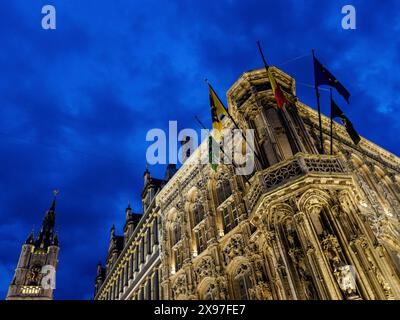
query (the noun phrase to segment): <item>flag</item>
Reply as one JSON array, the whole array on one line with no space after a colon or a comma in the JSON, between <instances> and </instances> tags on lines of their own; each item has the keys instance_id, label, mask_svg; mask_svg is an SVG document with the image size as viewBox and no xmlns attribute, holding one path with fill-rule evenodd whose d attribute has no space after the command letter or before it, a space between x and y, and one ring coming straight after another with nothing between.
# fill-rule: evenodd
<instances>
[{"instance_id":1,"label":"flag","mask_svg":"<svg viewBox=\"0 0 400 320\"><path fill-rule=\"evenodd\" d=\"M213 131L213 135L215 139L218 143L221 139L222 133L222 124L221 119L222 121L223 116L228 116L228 112L218 97L213 89L209 83L209 92L210 104L212 123Z\"/></svg>"},{"instance_id":2,"label":"flag","mask_svg":"<svg viewBox=\"0 0 400 320\"><path fill-rule=\"evenodd\" d=\"M315 83L316 87L317 87L321 85L328 85L336 89L343 97L346 101L349 104L349 100L350 94L344 86L321 64L315 56L313 57L314 67L314 73Z\"/></svg>"},{"instance_id":3,"label":"flag","mask_svg":"<svg viewBox=\"0 0 400 320\"><path fill-rule=\"evenodd\" d=\"M211 135L210 134L208 141L208 148L209 162L213 170L216 171L218 163L219 163L220 150L219 145Z\"/></svg>"},{"instance_id":4,"label":"flag","mask_svg":"<svg viewBox=\"0 0 400 320\"><path fill-rule=\"evenodd\" d=\"M360 142L361 138L360 137L354 128L352 122L347 118L343 112L331 97L331 115L332 119L335 118L340 118L342 123L346 129L349 135L352 140L356 145Z\"/></svg>"},{"instance_id":5,"label":"flag","mask_svg":"<svg viewBox=\"0 0 400 320\"><path fill-rule=\"evenodd\" d=\"M284 108L287 101L285 96L282 91L279 85L276 81L271 71L270 67L267 68L268 75L272 90L276 100L278 107L282 109L283 108Z\"/></svg>"}]
</instances>

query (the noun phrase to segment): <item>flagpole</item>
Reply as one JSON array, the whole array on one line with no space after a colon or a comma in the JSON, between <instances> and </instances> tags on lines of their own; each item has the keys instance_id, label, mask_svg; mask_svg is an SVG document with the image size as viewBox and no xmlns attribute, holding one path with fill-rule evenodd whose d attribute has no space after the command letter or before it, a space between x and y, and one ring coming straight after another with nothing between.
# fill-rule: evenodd
<instances>
[{"instance_id":1,"label":"flagpole","mask_svg":"<svg viewBox=\"0 0 400 320\"><path fill-rule=\"evenodd\" d=\"M210 137L212 138L211 134L210 134L208 129L207 129L199 118L196 115L194 116L196 120L203 129L207 131L208 137L208 138ZM232 164L236 169L238 168L234 161L233 157L230 159L232 160ZM219 145L220 150L225 156L226 154L223 149L221 145ZM244 175L241 175L245 178L246 182L250 185L250 182L248 178Z\"/></svg>"},{"instance_id":2,"label":"flagpole","mask_svg":"<svg viewBox=\"0 0 400 320\"><path fill-rule=\"evenodd\" d=\"M319 122L320 138L320 150L321 154L324 154L323 138L322 125L322 120L320 104L320 95L316 80L317 79L313 79L315 80L315 89L317 101L317 105L319 118ZM312 49L312 54L314 60L315 57L315 51L316 50ZM315 76L313 77L315 78Z\"/></svg>"},{"instance_id":3,"label":"flagpole","mask_svg":"<svg viewBox=\"0 0 400 320\"><path fill-rule=\"evenodd\" d=\"M333 126L332 109L332 88L330 88L330 102L331 106L330 119L330 155L333 155Z\"/></svg>"},{"instance_id":4,"label":"flagpole","mask_svg":"<svg viewBox=\"0 0 400 320\"><path fill-rule=\"evenodd\" d=\"M292 126L294 127L289 115L286 115L287 112L285 108L278 108L278 112L279 112L283 119L283 124L285 128L288 132L291 137L292 142L290 143L292 148L298 150L295 152L299 152L302 149L299 144L300 139L299 141L297 134L295 130L293 130ZM262 50L260 41L257 41L257 45L263 61L265 69L267 73L267 77L269 77L268 72L269 74L269 66L266 61L265 57Z\"/></svg>"},{"instance_id":5,"label":"flagpole","mask_svg":"<svg viewBox=\"0 0 400 320\"><path fill-rule=\"evenodd\" d=\"M217 94L213 89L211 85L208 81L208 79L205 79L205 81L209 86L215 95L216 97L224 108L229 118L230 118L234 125L240 132L247 145L251 151L253 151L258 161L259 161L261 166L262 166L263 162L261 158L258 154L257 151L253 149L247 141L247 140L244 134L234 119L229 112L227 108L226 108Z\"/></svg>"}]
</instances>

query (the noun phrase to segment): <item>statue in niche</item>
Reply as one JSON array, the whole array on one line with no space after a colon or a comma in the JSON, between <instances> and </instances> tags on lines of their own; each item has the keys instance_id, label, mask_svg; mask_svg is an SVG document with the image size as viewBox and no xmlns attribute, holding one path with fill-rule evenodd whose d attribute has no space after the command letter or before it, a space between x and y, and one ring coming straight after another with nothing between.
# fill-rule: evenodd
<instances>
[{"instance_id":1,"label":"statue in niche","mask_svg":"<svg viewBox=\"0 0 400 320\"><path fill-rule=\"evenodd\" d=\"M340 288L347 298L352 298L357 296L357 290L355 278L355 272L353 267L349 265L345 265L335 268L334 273Z\"/></svg>"}]
</instances>

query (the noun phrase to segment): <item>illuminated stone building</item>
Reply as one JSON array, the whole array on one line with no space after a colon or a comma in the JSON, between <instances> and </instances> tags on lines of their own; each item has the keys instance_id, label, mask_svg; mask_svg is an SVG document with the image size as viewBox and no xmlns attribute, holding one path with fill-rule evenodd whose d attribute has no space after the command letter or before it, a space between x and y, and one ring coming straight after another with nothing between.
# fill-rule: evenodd
<instances>
[{"instance_id":1,"label":"illuminated stone building","mask_svg":"<svg viewBox=\"0 0 400 320\"><path fill-rule=\"evenodd\" d=\"M111 270L99 268L96 284L98 299L272 299L276 300L291 299L400 299L400 159L364 138L357 146L352 143L343 126L334 122L333 155L329 155L330 119L322 117L325 152L318 150L319 140L318 113L296 99L294 78L273 67L275 76L291 103L282 111L278 110L264 69L244 73L227 92L229 112L242 129L255 129L255 145L258 156L255 173L245 178L234 174L234 167L220 164L215 172L209 166L190 161L207 153L207 144L203 143L173 176L159 184L160 188L155 190L153 202L143 216L121 253L109 256L107 263ZM145 271L136 271L137 250L146 254L140 265ZM146 240L149 234L154 235L154 224L158 228L157 242ZM226 129L233 126L227 117L223 122ZM157 295L150 294L155 287L159 288ZM149 253L148 243L152 244L153 255ZM153 282L156 271L158 283Z\"/></svg>"},{"instance_id":2,"label":"illuminated stone building","mask_svg":"<svg viewBox=\"0 0 400 320\"><path fill-rule=\"evenodd\" d=\"M42 227L36 239L32 230L27 239L23 245L15 273L8 290L6 300L53 300L53 290L55 282L55 272L57 267L59 247L58 236L54 231L55 223L55 196L52 203L43 220Z\"/></svg>"}]
</instances>

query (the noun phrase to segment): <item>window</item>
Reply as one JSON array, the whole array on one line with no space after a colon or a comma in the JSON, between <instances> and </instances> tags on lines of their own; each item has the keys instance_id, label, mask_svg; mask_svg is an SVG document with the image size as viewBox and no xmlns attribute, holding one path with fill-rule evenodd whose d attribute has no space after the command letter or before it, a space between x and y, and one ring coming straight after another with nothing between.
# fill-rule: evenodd
<instances>
[{"instance_id":1,"label":"window","mask_svg":"<svg viewBox=\"0 0 400 320\"><path fill-rule=\"evenodd\" d=\"M140 250L141 256L140 254L141 258L141 263L144 263L145 261L144 246L144 237L142 237L141 240Z\"/></svg>"},{"instance_id":2,"label":"window","mask_svg":"<svg viewBox=\"0 0 400 320\"><path fill-rule=\"evenodd\" d=\"M229 208L224 208L223 211L223 218L224 230L225 234L229 232L232 228L232 222L230 213Z\"/></svg>"},{"instance_id":3,"label":"window","mask_svg":"<svg viewBox=\"0 0 400 320\"><path fill-rule=\"evenodd\" d=\"M252 286L250 278L248 273L243 273L245 274L239 274L239 275L235 277L236 298L240 300L248 300L250 299L249 290Z\"/></svg>"},{"instance_id":4,"label":"window","mask_svg":"<svg viewBox=\"0 0 400 320\"><path fill-rule=\"evenodd\" d=\"M151 231L149 227L146 234L147 236L147 253L150 254L152 253L152 246L151 235Z\"/></svg>"},{"instance_id":5,"label":"window","mask_svg":"<svg viewBox=\"0 0 400 320\"><path fill-rule=\"evenodd\" d=\"M157 217L155 217L153 223L153 238L154 244L158 245L158 221Z\"/></svg>"},{"instance_id":6,"label":"window","mask_svg":"<svg viewBox=\"0 0 400 320\"><path fill-rule=\"evenodd\" d=\"M236 226L238 225L240 221L240 217L237 209L235 206L231 207L232 206L227 206L227 207L223 209L222 214L224 229L224 233L226 234Z\"/></svg>"},{"instance_id":7,"label":"window","mask_svg":"<svg viewBox=\"0 0 400 320\"><path fill-rule=\"evenodd\" d=\"M124 285L127 286L128 284L129 275L128 274L130 262L129 263L125 265L125 270L124 268L125 273L125 277L123 278L125 278Z\"/></svg>"},{"instance_id":8,"label":"window","mask_svg":"<svg viewBox=\"0 0 400 320\"><path fill-rule=\"evenodd\" d=\"M204 208L202 204L200 203L195 203L193 207L193 211L194 225L196 225L200 223L204 218Z\"/></svg>"},{"instance_id":9,"label":"window","mask_svg":"<svg viewBox=\"0 0 400 320\"><path fill-rule=\"evenodd\" d=\"M151 287L151 280L150 277L147 281L147 285L146 286L147 290L145 291L147 291L146 295L147 300L151 300L152 299L151 290L152 292Z\"/></svg>"},{"instance_id":10,"label":"window","mask_svg":"<svg viewBox=\"0 0 400 320\"><path fill-rule=\"evenodd\" d=\"M154 291L153 296L153 300L158 300L159 298L159 277L158 270L155 270L155 272L153 278L153 289Z\"/></svg>"},{"instance_id":11,"label":"window","mask_svg":"<svg viewBox=\"0 0 400 320\"><path fill-rule=\"evenodd\" d=\"M140 289L139 300L144 300L144 288L143 285Z\"/></svg>"},{"instance_id":12,"label":"window","mask_svg":"<svg viewBox=\"0 0 400 320\"><path fill-rule=\"evenodd\" d=\"M138 271L139 269L139 254L138 247L136 247L135 254L135 271Z\"/></svg>"},{"instance_id":13,"label":"window","mask_svg":"<svg viewBox=\"0 0 400 320\"><path fill-rule=\"evenodd\" d=\"M201 229L196 232L197 251L198 255L199 254L206 248L206 239L205 237L203 228L199 228Z\"/></svg>"},{"instance_id":14,"label":"window","mask_svg":"<svg viewBox=\"0 0 400 320\"><path fill-rule=\"evenodd\" d=\"M177 271L181 268L183 263L182 259L181 250L177 249L179 250L175 250L175 271Z\"/></svg>"},{"instance_id":15,"label":"window","mask_svg":"<svg viewBox=\"0 0 400 320\"><path fill-rule=\"evenodd\" d=\"M179 224L180 223L176 221L173 226L173 235L172 240L173 245L174 245L180 240L181 236L181 229Z\"/></svg>"},{"instance_id":16,"label":"window","mask_svg":"<svg viewBox=\"0 0 400 320\"><path fill-rule=\"evenodd\" d=\"M134 264L134 254L131 254L129 261L129 271L128 275L129 279L132 279L133 278Z\"/></svg>"},{"instance_id":17,"label":"window","mask_svg":"<svg viewBox=\"0 0 400 320\"><path fill-rule=\"evenodd\" d=\"M120 275L119 282L120 280L119 286L120 292L123 292L124 284L124 271L123 269Z\"/></svg>"},{"instance_id":18,"label":"window","mask_svg":"<svg viewBox=\"0 0 400 320\"><path fill-rule=\"evenodd\" d=\"M217 193L218 205L222 204L232 193L232 192L229 180L227 179L224 180L224 181L217 183L216 191Z\"/></svg>"},{"instance_id":19,"label":"window","mask_svg":"<svg viewBox=\"0 0 400 320\"><path fill-rule=\"evenodd\" d=\"M240 215L239 217L238 211L235 205L234 207L233 205L232 210L232 215L235 226L239 224L240 220Z\"/></svg>"}]
</instances>

